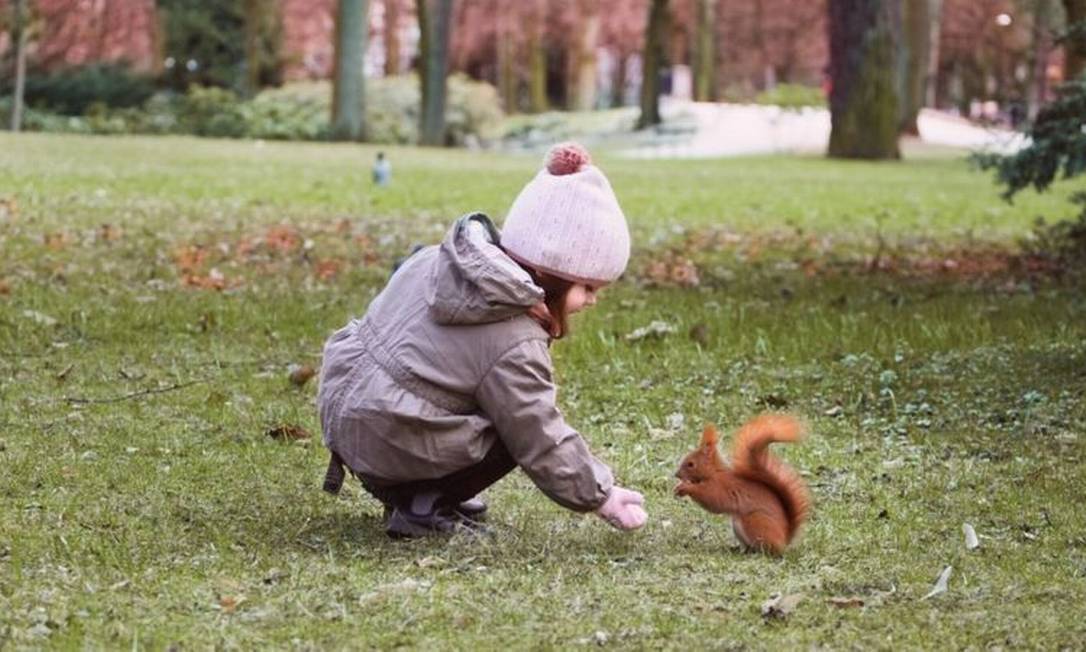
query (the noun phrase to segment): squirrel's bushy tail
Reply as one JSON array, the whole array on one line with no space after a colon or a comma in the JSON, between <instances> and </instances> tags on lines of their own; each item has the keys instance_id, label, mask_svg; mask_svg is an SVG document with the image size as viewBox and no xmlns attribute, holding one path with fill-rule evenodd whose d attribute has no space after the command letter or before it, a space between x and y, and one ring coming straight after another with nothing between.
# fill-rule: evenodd
<instances>
[{"instance_id":1,"label":"squirrel's bushy tail","mask_svg":"<svg viewBox=\"0 0 1086 652\"><path fill-rule=\"evenodd\" d=\"M803 426L798 420L790 416L769 414L756 417L741 427L733 439L731 464L734 474L767 486L778 496L788 517L788 538L790 542L808 516L810 505L810 496L805 484L796 471L768 452L768 445L777 442L796 442L803 438Z\"/></svg>"}]
</instances>

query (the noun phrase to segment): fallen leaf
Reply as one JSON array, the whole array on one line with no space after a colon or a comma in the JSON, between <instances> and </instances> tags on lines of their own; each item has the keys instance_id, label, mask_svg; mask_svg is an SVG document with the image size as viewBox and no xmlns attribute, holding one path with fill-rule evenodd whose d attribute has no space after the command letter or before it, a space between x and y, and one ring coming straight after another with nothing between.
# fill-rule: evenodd
<instances>
[{"instance_id":1,"label":"fallen leaf","mask_svg":"<svg viewBox=\"0 0 1086 652\"><path fill-rule=\"evenodd\" d=\"M47 248L54 251L59 251L65 249L69 243L70 237L64 232L51 232L44 235L44 243Z\"/></svg>"},{"instance_id":2,"label":"fallen leaf","mask_svg":"<svg viewBox=\"0 0 1086 652\"><path fill-rule=\"evenodd\" d=\"M298 247L301 242L301 238L298 232L294 227L287 225L277 225L270 228L265 235L265 243L269 249L277 250L281 253L289 253Z\"/></svg>"},{"instance_id":3,"label":"fallen leaf","mask_svg":"<svg viewBox=\"0 0 1086 652\"><path fill-rule=\"evenodd\" d=\"M55 378L60 381L65 380L74 367L74 364L70 364L55 375Z\"/></svg>"},{"instance_id":4,"label":"fallen leaf","mask_svg":"<svg viewBox=\"0 0 1086 652\"><path fill-rule=\"evenodd\" d=\"M948 588L948 582L952 572L952 566L946 566L937 580L931 591L922 598L920 599L925 600L935 596L946 592Z\"/></svg>"},{"instance_id":5,"label":"fallen leaf","mask_svg":"<svg viewBox=\"0 0 1086 652\"><path fill-rule=\"evenodd\" d=\"M110 242L118 240L122 237L123 233L121 229L113 224L104 223L100 225L97 235L99 239Z\"/></svg>"},{"instance_id":6,"label":"fallen leaf","mask_svg":"<svg viewBox=\"0 0 1086 652\"><path fill-rule=\"evenodd\" d=\"M761 606L761 613L763 618L767 619L782 619L786 618L794 611L796 607L803 599L805 595L798 593L783 595L779 593L773 593Z\"/></svg>"},{"instance_id":7,"label":"fallen leaf","mask_svg":"<svg viewBox=\"0 0 1086 652\"><path fill-rule=\"evenodd\" d=\"M316 373L315 369L307 364L302 365L291 365L289 372L289 379L292 384L298 387L304 386Z\"/></svg>"},{"instance_id":8,"label":"fallen leaf","mask_svg":"<svg viewBox=\"0 0 1086 652\"><path fill-rule=\"evenodd\" d=\"M174 253L174 261L179 270L184 273L191 273L202 265L207 256L207 250L201 246L195 245L187 245L178 249Z\"/></svg>"},{"instance_id":9,"label":"fallen leaf","mask_svg":"<svg viewBox=\"0 0 1086 652\"><path fill-rule=\"evenodd\" d=\"M0 219L12 221L18 216L19 211L17 202L14 197L5 197L0 199Z\"/></svg>"},{"instance_id":10,"label":"fallen leaf","mask_svg":"<svg viewBox=\"0 0 1086 652\"><path fill-rule=\"evenodd\" d=\"M232 597L234 596L222 596L219 601L219 605L223 613L231 614L235 612L240 604L245 600L245 596Z\"/></svg>"},{"instance_id":11,"label":"fallen leaf","mask_svg":"<svg viewBox=\"0 0 1086 652\"><path fill-rule=\"evenodd\" d=\"M638 328L625 336L625 341L635 341L650 337L655 338L661 338L673 333L676 331L675 327L668 323L660 320L655 320L646 326Z\"/></svg>"},{"instance_id":12,"label":"fallen leaf","mask_svg":"<svg viewBox=\"0 0 1086 652\"><path fill-rule=\"evenodd\" d=\"M335 277L340 272L342 265L340 261L332 259L322 260L317 262L314 268L314 272L317 278L322 281L327 281Z\"/></svg>"},{"instance_id":13,"label":"fallen leaf","mask_svg":"<svg viewBox=\"0 0 1086 652\"><path fill-rule=\"evenodd\" d=\"M863 607L865 603L864 599L854 596L848 597L832 597L827 600L827 603L838 608L844 608Z\"/></svg>"},{"instance_id":14,"label":"fallen leaf","mask_svg":"<svg viewBox=\"0 0 1086 652\"><path fill-rule=\"evenodd\" d=\"M357 602L361 605L380 599L387 596L407 593L422 592L431 588L432 582L428 580L418 580L409 578L402 581L378 586L371 592L360 595Z\"/></svg>"},{"instance_id":15,"label":"fallen leaf","mask_svg":"<svg viewBox=\"0 0 1086 652\"><path fill-rule=\"evenodd\" d=\"M774 393L770 393L759 398L759 402L771 409L782 409L788 407L790 402L787 398Z\"/></svg>"},{"instance_id":16,"label":"fallen leaf","mask_svg":"<svg viewBox=\"0 0 1086 652\"><path fill-rule=\"evenodd\" d=\"M709 330L706 324L702 323L692 326L689 332L689 337L700 345L705 347L708 343L709 339Z\"/></svg>"},{"instance_id":17,"label":"fallen leaf","mask_svg":"<svg viewBox=\"0 0 1086 652\"><path fill-rule=\"evenodd\" d=\"M421 568L440 567L446 565L447 561L443 558L431 556L427 556L416 560L415 564Z\"/></svg>"},{"instance_id":18,"label":"fallen leaf","mask_svg":"<svg viewBox=\"0 0 1086 652\"><path fill-rule=\"evenodd\" d=\"M11 294L11 287L9 283L8 283L6 279L0 279L0 295L6 296Z\"/></svg>"},{"instance_id":19,"label":"fallen leaf","mask_svg":"<svg viewBox=\"0 0 1086 652\"><path fill-rule=\"evenodd\" d=\"M293 424L282 424L266 430L265 434L274 439L306 440L311 438L311 434L303 427Z\"/></svg>"},{"instance_id":20,"label":"fallen leaf","mask_svg":"<svg viewBox=\"0 0 1086 652\"><path fill-rule=\"evenodd\" d=\"M970 523L963 523L962 527L965 538L965 545L968 550L973 550L979 547L980 543L974 528Z\"/></svg>"},{"instance_id":21,"label":"fallen leaf","mask_svg":"<svg viewBox=\"0 0 1086 652\"><path fill-rule=\"evenodd\" d=\"M183 285L204 289L222 290L227 287L227 282L225 277L217 268L212 268L206 275L194 274L188 274L183 277Z\"/></svg>"},{"instance_id":22,"label":"fallen leaf","mask_svg":"<svg viewBox=\"0 0 1086 652\"><path fill-rule=\"evenodd\" d=\"M23 310L23 316L42 326L49 327L55 326L58 322L58 320L46 314L33 310Z\"/></svg>"}]
</instances>

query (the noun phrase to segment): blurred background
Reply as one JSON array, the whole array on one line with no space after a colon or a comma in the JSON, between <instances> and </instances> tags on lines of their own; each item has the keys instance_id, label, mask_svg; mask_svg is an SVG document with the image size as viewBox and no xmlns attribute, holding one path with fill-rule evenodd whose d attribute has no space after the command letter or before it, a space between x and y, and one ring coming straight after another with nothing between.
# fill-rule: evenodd
<instances>
[{"instance_id":1,"label":"blurred background","mask_svg":"<svg viewBox=\"0 0 1086 652\"><path fill-rule=\"evenodd\" d=\"M222 137L313 140L348 139L381 143L533 148L568 137L617 146L639 156L702 156L785 151L826 151L844 157L895 158L899 133L948 146L1017 148L1013 131L1033 118L1061 82L1082 73L1086 32L1072 28L1086 12L1084 0L433 0L0 0L0 115L12 129L101 133L175 133Z\"/></svg>"}]
</instances>

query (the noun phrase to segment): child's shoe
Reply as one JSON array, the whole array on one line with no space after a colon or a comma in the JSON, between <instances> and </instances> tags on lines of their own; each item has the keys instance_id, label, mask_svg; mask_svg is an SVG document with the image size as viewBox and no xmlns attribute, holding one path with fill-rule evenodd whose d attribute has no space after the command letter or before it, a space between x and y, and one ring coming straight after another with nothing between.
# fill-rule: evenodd
<instances>
[{"instance_id":1,"label":"child's shoe","mask_svg":"<svg viewBox=\"0 0 1086 652\"><path fill-rule=\"evenodd\" d=\"M469 499L458 504L455 510L459 515L468 520L479 522L485 521L488 508L487 503L477 496Z\"/></svg>"},{"instance_id":2,"label":"child's shoe","mask_svg":"<svg viewBox=\"0 0 1086 652\"><path fill-rule=\"evenodd\" d=\"M393 538L414 538L454 534L462 527L461 520L454 510L448 509L437 510L422 514L415 514L405 508L394 508L386 523L386 533Z\"/></svg>"}]
</instances>

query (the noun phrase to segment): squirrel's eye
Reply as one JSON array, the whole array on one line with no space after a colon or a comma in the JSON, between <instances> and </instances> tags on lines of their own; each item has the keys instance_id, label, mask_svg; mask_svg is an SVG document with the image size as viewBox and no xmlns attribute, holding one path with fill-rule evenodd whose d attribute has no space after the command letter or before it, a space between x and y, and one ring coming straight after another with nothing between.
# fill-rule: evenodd
<instances>
[{"instance_id":1,"label":"squirrel's eye","mask_svg":"<svg viewBox=\"0 0 1086 652\"><path fill-rule=\"evenodd\" d=\"M689 461L684 465L688 468L692 468L694 465L695 464L691 461Z\"/></svg>"}]
</instances>

